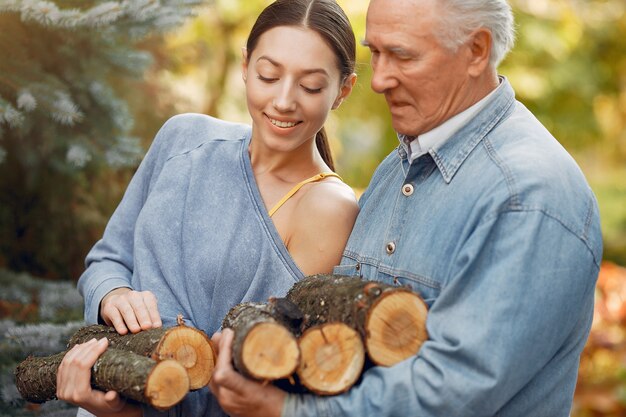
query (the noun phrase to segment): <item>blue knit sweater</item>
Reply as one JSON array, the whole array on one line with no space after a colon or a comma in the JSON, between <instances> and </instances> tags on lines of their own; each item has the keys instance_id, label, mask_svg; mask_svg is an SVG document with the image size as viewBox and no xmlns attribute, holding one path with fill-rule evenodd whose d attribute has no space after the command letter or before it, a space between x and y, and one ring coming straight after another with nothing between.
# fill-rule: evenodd
<instances>
[{"instance_id":1,"label":"blue knit sweater","mask_svg":"<svg viewBox=\"0 0 626 417\"><path fill-rule=\"evenodd\" d=\"M253 175L248 149L251 127L222 121L203 115L187 114L173 117L162 127L107 226L102 239L90 251L86 260L87 268L79 280L78 287L85 300L85 319L90 323L97 323L100 300L111 290L121 287L152 291L156 296L164 326L175 325L177 314L182 314L186 323L204 331L210 336L219 329L223 318L231 307L243 301L264 301L270 296L282 296L303 275L293 261L268 215ZM223 416L207 388L188 395L182 403L168 413L160 414L147 409L144 415Z\"/></svg>"}]
</instances>

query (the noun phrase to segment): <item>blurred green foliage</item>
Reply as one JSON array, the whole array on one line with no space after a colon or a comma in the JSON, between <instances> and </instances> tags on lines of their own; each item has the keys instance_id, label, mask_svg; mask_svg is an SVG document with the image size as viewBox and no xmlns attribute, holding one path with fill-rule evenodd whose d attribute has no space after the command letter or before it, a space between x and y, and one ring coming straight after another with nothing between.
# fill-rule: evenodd
<instances>
[{"instance_id":1,"label":"blurred green foliage","mask_svg":"<svg viewBox=\"0 0 626 417\"><path fill-rule=\"evenodd\" d=\"M501 67L501 72L509 77L517 92L518 98L533 112L576 159L587 177L599 201L605 249L604 258L626 265L626 42L626 2L618 0L576 1L572 0L513 0L518 26L517 46Z\"/></svg>"},{"instance_id":2,"label":"blurred green foliage","mask_svg":"<svg viewBox=\"0 0 626 417\"><path fill-rule=\"evenodd\" d=\"M72 281L56 281L44 280L25 273L16 273L0 267L0 287L2 291L0 298L0 417L74 417L78 408L62 401L50 401L41 405L29 403L22 399L15 385L14 374L16 366L30 355L45 356L57 353L66 349L69 338L78 328L84 325L83 316L83 300Z\"/></svg>"},{"instance_id":3,"label":"blurred green foliage","mask_svg":"<svg viewBox=\"0 0 626 417\"><path fill-rule=\"evenodd\" d=\"M516 89L517 97L537 116L579 163L599 201L605 245L604 258L626 266L626 41L626 1L620 0L511 0L518 25L517 44L500 69ZM215 0L202 9L198 16L170 35L149 37L136 45L137 50L151 53L154 63L137 81L111 74L112 88L125 101L135 123L131 134L140 138L146 150L159 127L172 114L184 112L200 112L230 120L249 122L240 71L241 49L257 14L271 0ZM0 266L49 278L60 278L72 282L82 272L84 255L101 234L132 176L133 169L108 168L89 163L81 170L56 172L65 153L51 153L45 164L29 164L29 170L19 170L5 164L0 170ZM605 263L599 282L594 327L581 363L580 379L572 417L621 416L626 412L626 290L626 269ZM351 97L330 115L327 125L338 171L347 182L359 190L366 187L375 167L397 144L384 99L370 90L369 50L359 46L357 60L358 82ZM7 329L23 323L50 320L47 305L60 305L53 315L55 322L78 319L77 310L63 309L63 298L44 298L53 292L27 275L6 271L0 272L0 285L3 289L0 306L4 318L11 314L1 332L0 350L14 348ZM339 0L351 19L358 41L364 37L367 0ZM35 162L35 154L48 146L35 135L18 144L26 150L19 158ZM21 405L15 392L4 391L0 403L0 415L13 415ZM0 146L7 147L6 125L0 126ZM0 371L0 385L5 386L11 376ZM50 415L63 415L51 403ZM12 195L24 195L15 205ZM0 80L4 74L0 64ZM46 414L42 409L33 412Z\"/></svg>"},{"instance_id":4,"label":"blurred green foliage","mask_svg":"<svg viewBox=\"0 0 626 417\"><path fill-rule=\"evenodd\" d=\"M119 193L108 194L123 187L129 176L119 174L133 169L139 162L143 149L140 138L151 135L155 125L160 124L144 106L137 106L137 97L146 102L156 90L142 76L152 61L149 49L140 43L150 34L159 33L180 25L194 10L193 6L202 0L177 0L117 2L62 0L32 2L12 0L0 2L0 237L0 264L16 270L24 270L52 278L75 276L80 272L87 248L98 238L106 221L119 198ZM90 185L112 183L110 187L92 190ZM149 134L143 135L141 129L149 121ZM133 119L142 115L141 123L135 125Z\"/></svg>"},{"instance_id":5,"label":"blurred green foliage","mask_svg":"<svg viewBox=\"0 0 626 417\"><path fill-rule=\"evenodd\" d=\"M529 107L576 159L589 180L599 200L605 239L605 258L626 265L626 61L626 3L622 0L511 0L518 24L517 44L500 69L516 89L519 100ZM155 36L138 43L137 49L151 53L155 61L142 80L114 79L113 87L127 103L135 123L132 134L141 138L145 150L164 120L177 112L200 112L235 121L249 122L241 77L241 50L256 16L270 0L215 0L201 9L199 15L175 32L165 36ZM81 271L84 255L99 236L122 194L134 170L100 169L88 163L83 170L74 173L69 186L40 173L38 186L20 206L8 207L3 199L4 222L21 226L37 223L37 228L21 229L3 239L0 255L0 265L53 278L77 278ZM347 182L359 190L366 187L375 167L397 144L383 97L373 93L369 86L371 75L368 49L359 46L357 61L358 83L351 97L329 117L327 124L338 170ZM367 0L338 0L351 18L358 41L364 37ZM32 174L5 169L0 185L2 196L16 192Z\"/></svg>"},{"instance_id":6,"label":"blurred green foliage","mask_svg":"<svg viewBox=\"0 0 626 417\"><path fill-rule=\"evenodd\" d=\"M517 41L514 49L501 66L500 72L509 78L516 90L518 99L526 105L576 159L587 177L599 200L605 238L605 258L626 265L626 102L626 19L626 3L622 0L600 0L585 2L573 0L511 0L517 22ZM255 16L269 1L265 0L231 1L224 0L216 2L189 25L167 38L165 55L171 58L157 71L160 78L178 91L177 110L204 112L230 120L249 121L240 74L240 52ZM384 99L370 90L371 69L369 65L369 50L360 46L357 50L358 82L350 98L331 114L327 123L338 171L349 184L360 190L366 187L375 167L397 144ZM339 0L351 19L358 41L364 37L367 0Z\"/></svg>"},{"instance_id":7,"label":"blurred green foliage","mask_svg":"<svg viewBox=\"0 0 626 417\"><path fill-rule=\"evenodd\" d=\"M592 186L597 197L600 203L600 212L603 229L604 251L604 258L619 263L617 264L626 265L626 166L621 168L613 169L603 175L596 175L592 177Z\"/></svg>"}]
</instances>

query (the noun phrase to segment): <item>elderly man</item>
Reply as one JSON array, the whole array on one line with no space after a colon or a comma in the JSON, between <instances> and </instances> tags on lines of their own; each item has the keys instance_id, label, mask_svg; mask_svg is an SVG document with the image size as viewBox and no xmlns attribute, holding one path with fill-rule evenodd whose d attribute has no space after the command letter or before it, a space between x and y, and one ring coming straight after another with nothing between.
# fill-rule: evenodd
<instances>
[{"instance_id":1,"label":"elderly man","mask_svg":"<svg viewBox=\"0 0 626 417\"><path fill-rule=\"evenodd\" d=\"M580 356L592 322L594 288L600 264L602 248L597 203L576 163L531 113L516 99L509 81L497 74L496 68L513 44L513 18L506 0L370 0L364 44L372 51L372 89L385 95L401 145L381 163L360 202L361 211L336 273L409 285L429 303L427 326L429 337L417 355L389 368L375 367L366 372L360 384L344 394L333 397L286 394L273 387L263 387L236 374L229 365L231 332L221 335L219 364L211 388L226 411L236 415L299 416L491 416L542 417L569 416Z\"/></svg>"}]
</instances>

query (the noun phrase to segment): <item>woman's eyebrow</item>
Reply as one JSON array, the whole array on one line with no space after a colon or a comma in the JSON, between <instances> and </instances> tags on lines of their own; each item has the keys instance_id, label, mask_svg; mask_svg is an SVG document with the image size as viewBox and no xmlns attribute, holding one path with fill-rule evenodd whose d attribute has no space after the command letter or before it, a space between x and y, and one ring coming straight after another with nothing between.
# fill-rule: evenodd
<instances>
[{"instance_id":1,"label":"woman's eyebrow","mask_svg":"<svg viewBox=\"0 0 626 417\"><path fill-rule=\"evenodd\" d=\"M282 67L282 65L276 61L265 55L261 55L257 60L257 62L261 60L265 60L269 61L272 65L279 67Z\"/></svg>"},{"instance_id":2,"label":"woman's eyebrow","mask_svg":"<svg viewBox=\"0 0 626 417\"><path fill-rule=\"evenodd\" d=\"M323 68L313 68L309 69L306 69L301 72L304 74L310 74L319 73L324 75L329 76L328 71ZM266 55L261 55L257 60L257 62L261 60L265 60L269 62L273 65L277 67L283 67L283 65Z\"/></svg>"}]
</instances>

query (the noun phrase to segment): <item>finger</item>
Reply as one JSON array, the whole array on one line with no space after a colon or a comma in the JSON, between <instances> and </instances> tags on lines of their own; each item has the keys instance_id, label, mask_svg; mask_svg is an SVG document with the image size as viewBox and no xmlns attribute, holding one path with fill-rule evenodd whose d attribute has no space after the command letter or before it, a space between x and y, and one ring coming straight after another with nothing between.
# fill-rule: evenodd
<instances>
[{"instance_id":1,"label":"finger","mask_svg":"<svg viewBox=\"0 0 626 417\"><path fill-rule=\"evenodd\" d=\"M129 287L121 287L112 290L103 297L100 303L100 315L106 324L114 327L119 334L126 334L128 330L122 316L120 306L124 303L128 293L132 291Z\"/></svg>"},{"instance_id":2,"label":"finger","mask_svg":"<svg viewBox=\"0 0 626 417\"><path fill-rule=\"evenodd\" d=\"M97 360L108 347L108 340L105 336L99 340L91 339L95 342L90 343L90 345L81 347L81 349L79 350L71 363L83 369L91 369Z\"/></svg>"},{"instance_id":3,"label":"finger","mask_svg":"<svg viewBox=\"0 0 626 417\"><path fill-rule=\"evenodd\" d=\"M124 406L126 402L116 391L109 391L104 394L103 399L107 407L113 411L117 411L121 410Z\"/></svg>"},{"instance_id":4,"label":"finger","mask_svg":"<svg viewBox=\"0 0 626 417\"><path fill-rule=\"evenodd\" d=\"M216 386L216 388L224 388L238 394L242 393L242 386L245 382L244 378L233 369L232 364L232 354L231 350L234 333L231 329L224 329L219 345L219 351L213 376Z\"/></svg>"},{"instance_id":5,"label":"finger","mask_svg":"<svg viewBox=\"0 0 626 417\"><path fill-rule=\"evenodd\" d=\"M94 350L97 355L96 359L99 357L108 349L109 343L108 339L106 337L102 337L101 339L97 341L97 344Z\"/></svg>"},{"instance_id":6,"label":"finger","mask_svg":"<svg viewBox=\"0 0 626 417\"><path fill-rule=\"evenodd\" d=\"M85 362L84 358L97 346L98 342L95 338L93 338L85 343L75 345L65 356L60 366L65 365L65 367L75 367L84 368L88 366L89 364Z\"/></svg>"},{"instance_id":7,"label":"finger","mask_svg":"<svg viewBox=\"0 0 626 417\"><path fill-rule=\"evenodd\" d=\"M213 343L216 351L216 355L219 355L219 347L220 341L222 337L222 333L221 332L217 332L212 335L211 340Z\"/></svg>"},{"instance_id":8,"label":"finger","mask_svg":"<svg viewBox=\"0 0 626 417\"><path fill-rule=\"evenodd\" d=\"M216 383L220 378L221 369L220 354L220 343L222 339L223 333L221 332L215 332L211 338L211 342L213 343L216 357L217 357L215 367L209 384L209 388L214 395L214 396L219 398L220 394L220 386ZM216 373L218 374L218 378L216 380Z\"/></svg>"},{"instance_id":9,"label":"finger","mask_svg":"<svg viewBox=\"0 0 626 417\"><path fill-rule=\"evenodd\" d=\"M218 364L221 358L223 369L232 369L231 360L232 362L232 343L234 336L234 331L231 329L224 329L220 338L219 343L219 350L221 353L220 357L218 357Z\"/></svg>"},{"instance_id":10,"label":"finger","mask_svg":"<svg viewBox=\"0 0 626 417\"><path fill-rule=\"evenodd\" d=\"M94 338L82 344L77 344L65 354L57 370L56 380L57 384L57 395L64 396L68 388L72 389L76 386L75 382L77 369L75 363L85 349L89 349L96 343L96 339Z\"/></svg>"},{"instance_id":11,"label":"finger","mask_svg":"<svg viewBox=\"0 0 626 417\"><path fill-rule=\"evenodd\" d=\"M137 320L135 308L131 303L126 300L118 308L122 316L124 322L126 326L131 333L135 333L140 332L141 328Z\"/></svg>"},{"instance_id":12,"label":"finger","mask_svg":"<svg viewBox=\"0 0 626 417\"><path fill-rule=\"evenodd\" d=\"M232 354L228 353L226 348L224 347L223 343L228 337L224 337L233 331L229 329L225 329L222 333L218 333L214 334L212 340L215 340L217 358L213 374L210 383L210 388L214 395L219 398L222 386L227 389L228 389L225 385L227 384L226 380L228 376Z\"/></svg>"},{"instance_id":13,"label":"finger","mask_svg":"<svg viewBox=\"0 0 626 417\"><path fill-rule=\"evenodd\" d=\"M111 306L104 309L101 314L106 324L114 327L117 332L121 335L127 334L129 330L127 328L121 313L119 309L115 306Z\"/></svg>"},{"instance_id":14,"label":"finger","mask_svg":"<svg viewBox=\"0 0 626 417\"><path fill-rule=\"evenodd\" d=\"M91 370L98 358L109 344L105 337L99 341L93 339L83 344L79 344L75 346L66 354L57 371L57 398L74 403L78 403L87 398L92 397L93 391L90 384L91 378Z\"/></svg>"},{"instance_id":15,"label":"finger","mask_svg":"<svg viewBox=\"0 0 626 417\"><path fill-rule=\"evenodd\" d=\"M121 410L124 406L125 402L117 393L112 391L106 393L92 389L90 382L91 380L91 370L97 359L108 347L108 340L104 338L98 341L93 339L86 343L77 345L70 350L62 362L57 373L57 397L62 400L69 402L87 409L101 410L115 413Z\"/></svg>"},{"instance_id":16,"label":"finger","mask_svg":"<svg viewBox=\"0 0 626 417\"><path fill-rule=\"evenodd\" d=\"M157 300L154 294L149 291L144 291L144 301L146 305L152 323L152 327L156 328L162 326L162 323L159 311L158 310Z\"/></svg>"},{"instance_id":17,"label":"finger","mask_svg":"<svg viewBox=\"0 0 626 417\"><path fill-rule=\"evenodd\" d=\"M117 392L115 391L109 390L111 391L107 391L104 396L105 401L109 403L113 403L121 398Z\"/></svg>"},{"instance_id":18,"label":"finger","mask_svg":"<svg viewBox=\"0 0 626 417\"><path fill-rule=\"evenodd\" d=\"M132 308L135 319L138 327L135 329L134 324L127 322L127 324L132 333L135 333L142 330L146 330L151 329L153 325L150 314L147 307L144 296L144 292L134 292L129 293L129 301Z\"/></svg>"}]
</instances>

